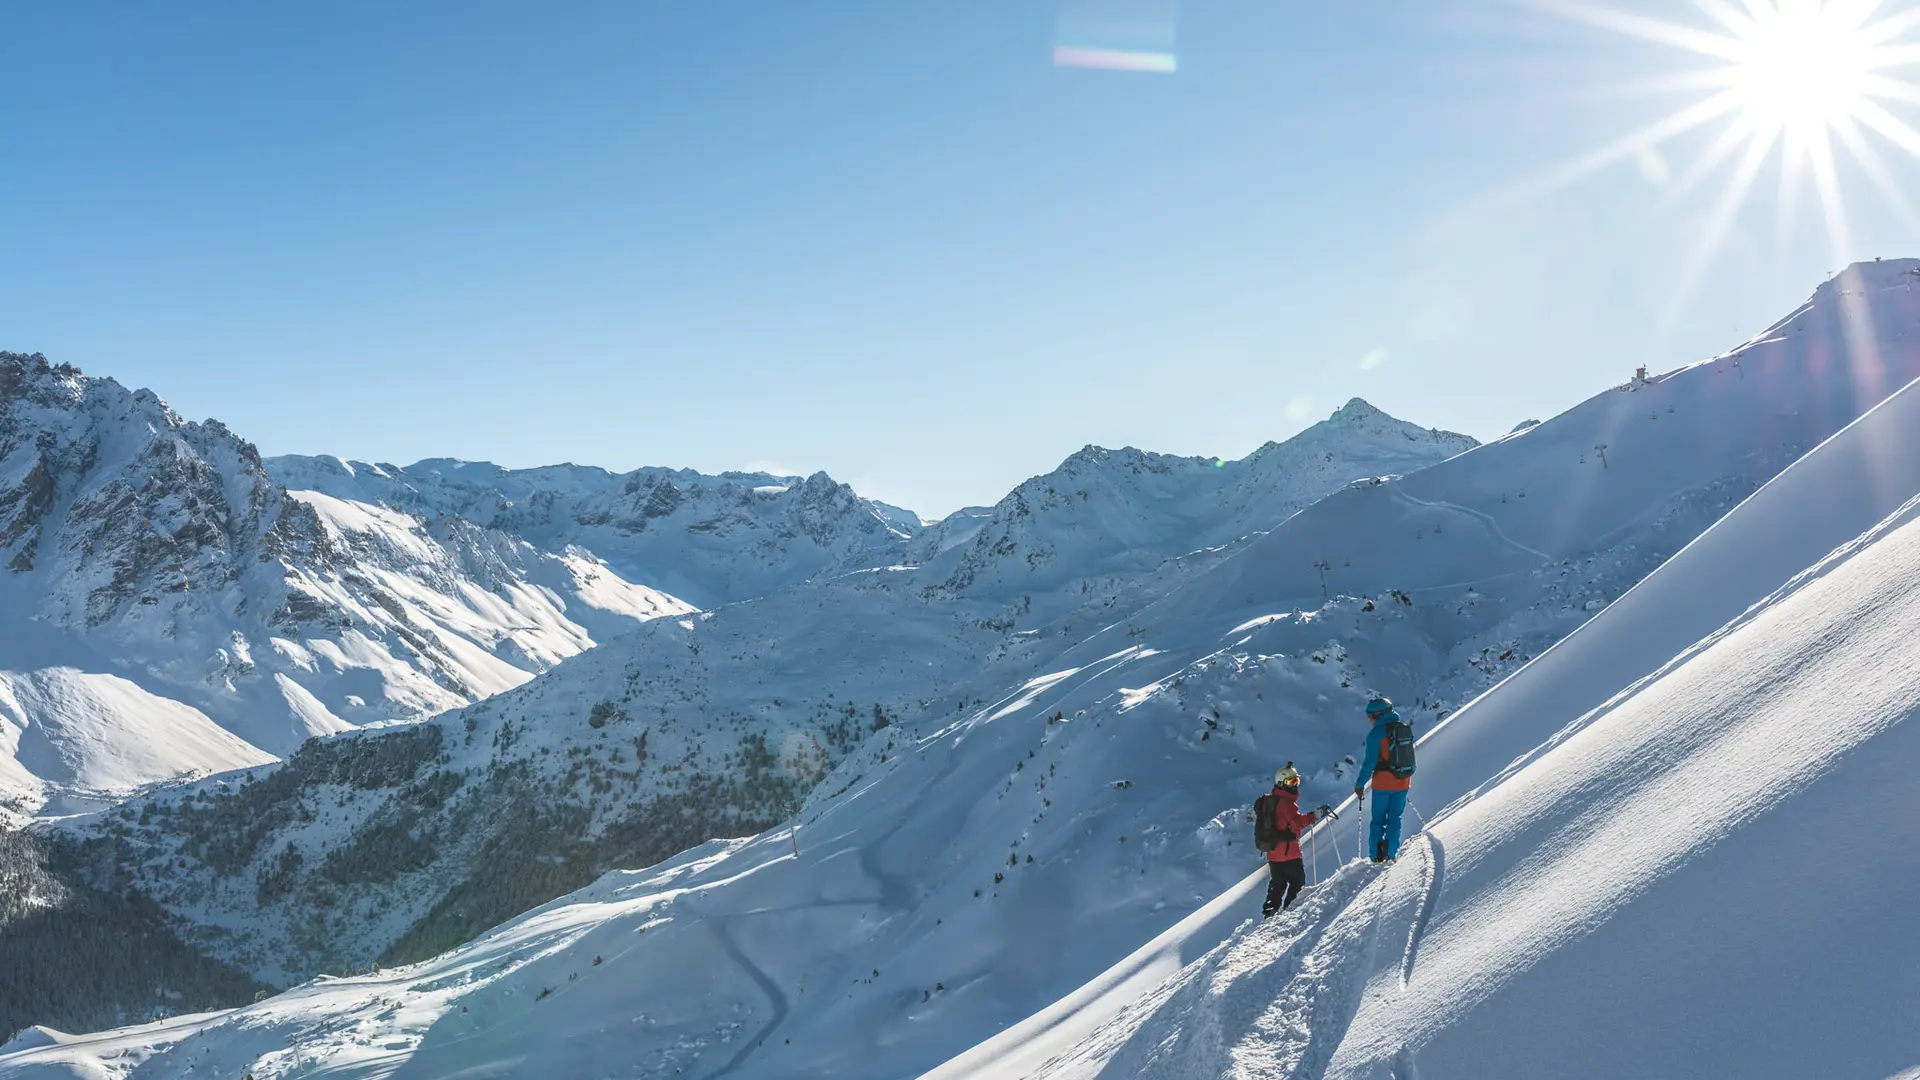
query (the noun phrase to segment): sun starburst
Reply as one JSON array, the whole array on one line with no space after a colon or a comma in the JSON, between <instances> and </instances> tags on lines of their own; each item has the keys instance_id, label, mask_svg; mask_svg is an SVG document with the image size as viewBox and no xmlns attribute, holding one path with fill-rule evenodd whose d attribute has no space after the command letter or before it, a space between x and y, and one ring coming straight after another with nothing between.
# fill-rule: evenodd
<instances>
[{"instance_id":1,"label":"sun starburst","mask_svg":"<svg viewBox=\"0 0 1920 1080\"><path fill-rule=\"evenodd\" d=\"M1781 229L1790 228L1799 196L1809 179L1817 195L1834 255L1851 251L1850 227L1840 179L1841 150L1908 225L1920 230L1920 217L1880 151L1884 145L1920 159L1920 133L1895 111L1920 101L1920 86L1900 76L1903 69L1920 65L1920 4L1893 9L1883 0L1693 0L1701 18L1696 25L1581 0L1538 0L1537 6L1571 20L1707 58L1709 65L1658 79L1657 88L1689 90L1702 95L1676 111L1559 169L1546 180L1556 186L1624 160L1652 154L1666 141L1719 124L1720 131L1676 179L1674 196L1686 194L1732 161L1731 178L1707 218L1694 270L1717 250L1770 158L1779 157Z\"/></svg>"}]
</instances>

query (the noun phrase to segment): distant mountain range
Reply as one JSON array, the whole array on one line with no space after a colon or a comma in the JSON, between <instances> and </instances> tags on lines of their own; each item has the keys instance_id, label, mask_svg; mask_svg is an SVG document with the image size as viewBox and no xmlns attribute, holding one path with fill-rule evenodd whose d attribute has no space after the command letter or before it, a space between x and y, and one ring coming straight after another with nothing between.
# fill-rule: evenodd
<instances>
[{"instance_id":1,"label":"distant mountain range","mask_svg":"<svg viewBox=\"0 0 1920 1080\"><path fill-rule=\"evenodd\" d=\"M284 456L266 460L267 473L283 486L392 508L427 518L453 517L522 538L545 552L586 547L626 579L676 596L704 609L748 599L835 567L858 568L891 559L923 526L916 514L864 498L822 472L805 478L734 472L711 476L688 470L645 468L622 474L573 464L511 471L488 463L433 459L402 467L319 457Z\"/></svg>"},{"instance_id":2,"label":"distant mountain range","mask_svg":"<svg viewBox=\"0 0 1920 1080\"><path fill-rule=\"evenodd\" d=\"M1122 581L1196 545L1269 524L1356 472L1421 464L1472 442L1403 425L1357 402L1305 435L1227 464L1090 448L978 518L963 514L929 528L912 512L866 499L822 473L807 478L649 468L621 474L575 465L520 470L438 459L401 467L313 456L265 459L220 422L186 423L156 396L26 354L0 355L0 589L9 600L0 619L0 807L77 807L155 781L268 763L312 736L425 717L491 696L648 619L753 599L802 582L947 554L952 567L914 580L997 600L1087 580ZM1077 566L1042 569L1058 550L1084 549L1089 538L1102 554ZM1149 515L1115 535L1106 530L1140 513ZM994 587L972 580L993 565ZM1076 506L1041 491L1072 492Z\"/></svg>"}]
</instances>

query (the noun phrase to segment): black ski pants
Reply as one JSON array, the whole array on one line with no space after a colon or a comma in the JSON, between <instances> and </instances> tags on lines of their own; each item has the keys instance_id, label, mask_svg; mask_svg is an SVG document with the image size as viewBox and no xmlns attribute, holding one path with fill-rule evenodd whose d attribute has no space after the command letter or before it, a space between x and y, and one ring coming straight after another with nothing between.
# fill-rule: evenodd
<instances>
[{"instance_id":1,"label":"black ski pants","mask_svg":"<svg viewBox=\"0 0 1920 1080\"><path fill-rule=\"evenodd\" d=\"M1266 900L1263 906L1263 917L1269 917L1291 905L1305 884L1305 873L1303 861L1297 858L1280 862L1269 862L1270 880Z\"/></svg>"}]
</instances>

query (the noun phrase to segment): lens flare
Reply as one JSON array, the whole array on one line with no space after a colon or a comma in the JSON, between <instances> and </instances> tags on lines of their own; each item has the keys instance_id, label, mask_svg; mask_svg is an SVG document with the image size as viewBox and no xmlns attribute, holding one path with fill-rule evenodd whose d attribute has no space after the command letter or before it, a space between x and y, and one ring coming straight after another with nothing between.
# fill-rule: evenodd
<instances>
[{"instance_id":1,"label":"lens flare","mask_svg":"<svg viewBox=\"0 0 1920 1080\"><path fill-rule=\"evenodd\" d=\"M1058 21L1053 63L1060 67L1167 74L1177 72L1177 58L1174 50L1177 0L1058 0Z\"/></svg>"},{"instance_id":2,"label":"lens flare","mask_svg":"<svg viewBox=\"0 0 1920 1080\"><path fill-rule=\"evenodd\" d=\"M1053 58L1055 66L1121 71L1147 72L1172 74L1178 69L1175 54L1134 50L1124 50L1062 45L1055 48Z\"/></svg>"}]
</instances>

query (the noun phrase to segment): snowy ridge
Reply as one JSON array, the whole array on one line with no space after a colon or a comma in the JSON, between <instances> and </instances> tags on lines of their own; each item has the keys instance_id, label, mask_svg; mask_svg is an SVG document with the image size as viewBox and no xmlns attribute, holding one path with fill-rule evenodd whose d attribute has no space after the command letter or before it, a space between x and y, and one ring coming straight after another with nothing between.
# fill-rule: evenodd
<instances>
[{"instance_id":1,"label":"snowy ridge","mask_svg":"<svg viewBox=\"0 0 1920 1080\"><path fill-rule=\"evenodd\" d=\"M20 812L171 778L261 764L313 737L369 723L414 720L499 692L643 619L692 610L674 597L627 583L583 551L542 552L513 537L449 518L432 522L273 484L254 448L216 422L187 423L154 396L32 356L0 354L0 652L0 798Z\"/></svg>"},{"instance_id":2,"label":"snowy ridge","mask_svg":"<svg viewBox=\"0 0 1920 1080\"><path fill-rule=\"evenodd\" d=\"M1118 582L1150 572L1171 559L1204 549L1218 548L1271 527L1318 499L1359 478L1415 471L1478 445L1466 436L1424 428L1391 418L1356 397L1330 417L1282 443L1269 443L1242 460L1170 456L1128 448L1113 450L1090 446L1069 457L1058 469L1023 483L985 515L965 510L929 529L914 545L911 561L922 566L920 578L942 594L1009 601L1052 594L1077 604L1095 592L1111 591Z\"/></svg>"},{"instance_id":3,"label":"snowy ridge","mask_svg":"<svg viewBox=\"0 0 1920 1080\"><path fill-rule=\"evenodd\" d=\"M748 599L829 569L889 564L922 523L912 512L865 499L821 472L805 478L733 472L712 476L685 469L644 468L621 474L575 464L511 470L490 463L432 459L404 467L320 457L282 456L265 462L270 475L290 488L315 490L343 499L383 505L423 516L449 515L518 536L551 553L577 546L591 551L624 578L707 607Z\"/></svg>"},{"instance_id":4,"label":"snowy ridge","mask_svg":"<svg viewBox=\"0 0 1920 1080\"><path fill-rule=\"evenodd\" d=\"M1885 905L1913 892L1912 862L1865 857L1880 807L1899 804L1912 674L1903 669L1920 545L1899 509L1920 487L1887 432L1912 430L1910 393L1827 440L1920 373L1920 309L1905 291L1908 263L1856 267L1767 338L1713 361L1612 389L1546 422L1397 480L1346 487L1227 552L1176 559L1105 600L1008 628L978 615L1005 597L935 605L906 571L848 575L685 621L661 620L534 683L439 722L417 770L350 803L465 799L508 730L501 774L580 766L579 790L652 791L672 774L606 753L714 690L739 713L785 709L790 685L867 700L902 693L899 717L835 763L790 830L704 846L645 871L617 873L424 964L357 981L325 981L213 1019L78 1038L0 1058L0 1076L124 1059L169 1069L200 1061L263 1075L601 1074L891 1077L919 1074L953 1057L943 1076L1199 1075L1527 1076L1568 1031L1651 1030L1639 1059L1577 1043L1557 1050L1570 1075L1647 1075L1661 1053L1707 1053L1768 1006L1764 990L1840 967L1750 947L1780 932L1757 913L1786 912L1837 956L1869 955L1862 933L1895 938L1856 987L1811 984L1888 1035L1848 1047L1808 1040L1861 1075L1888 1077L1915 1059L1899 995L1859 1000L1916 966ZM1360 702L1388 689L1424 734L1414 803L1438 822L1385 877L1333 871L1348 815L1314 845L1321 894L1154 991L1156 982L1230 937L1258 864L1241 815L1284 758L1308 772L1306 803L1335 800L1351 784ZM325 785L299 788L320 832L264 831L238 880L252 884L289 839L311 860L365 846ZM774 767L723 736L765 730L759 721L661 744L788 783L824 759L803 753ZM1861 919L1825 919L1822 891L1779 896L1780 842L1821 861ZM192 835L160 822L94 831L89 843L143 845L164 866ZM1857 536L1840 556L1632 694L1621 694ZM265 805L208 784L169 813L209 819ZM1726 1058L1751 1075L1819 1075L1792 1048ZM1722 789L1698 830L1681 814L1621 820L1618 806L1668 808ZM1587 906L1526 902L1535 865ZM1617 851L1654 871L1627 891L1598 875ZM1631 986L1593 978L1593 953L1633 956ZM588 701L625 684L619 716L594 729ZM1544 952L1533 967L1494 943L1507 931ZM1368 1033L1398 1030L1377 1015L1420 1013L1392 1047ZM332 740L374 752L401 733ZM580 716L531 736L521 719ZM1804 774L1815 794L1781 793L1780 779ZM1859 716L1859 725L1806 724L1806 716ZM1564 999L1605 1021L1550 1013ZM700 995L669 973L703 971ZM768 805L731 802L742 823ZM450 795L434 770L465 772Z\"/></svg>"},{"instance_id":5,"label":"snowy ridge","mask_svg":"<svg viewBox=\"0 0 1920 1080\"><path fill-rule=\"evenodd\" d=\"M1885 857L1918 841L1905 771L1918 752L1920 678L1906 656L1920 584L1920 469L1897 446L1920 416L1920 390L1911 388L1803 461L1636 590L1629 600L1428 737L1438 801L1450 798L1470 773L1499 775L1460 794L1386 875L1351 865L1336 880L1341 891L1367 886L1352 906L1316 904L1232 940L1085 1037L1000 1049L1054 1062L1019 1074L1053 1077L1323 1076L1524 1077L1552 1060L1556 1075L1895 1075L1919 1056L1910 979L1920 951L1895 930L1920 877L1912 860ZM1616 651L1621 633L1697 622L1703 601L1734 618L1644 678L1637 656ZM1586 688L1544 713L1536 667L1614 683L1622 692L1575 725L1555 732ZM1783 849L1807 863L1807 889L1779 889L1774 868ZM1511 768L1498 769L1508 744L1547 740ZM1016 1075L957 1062L934 1075ZM1777 567L1798 557L1813 565L1782 582ZM1906 803L1891 828L1859 828ZM1780 586L1748 608L1755 584L1770 578ZM1822 545L1857 528L1862 531L1825 554ZM1806 499L1827 512L1809 522ZM1779 532L1796 510L1801 528Z\"/></svg>"}]
</instances>

